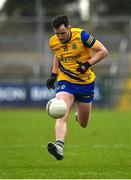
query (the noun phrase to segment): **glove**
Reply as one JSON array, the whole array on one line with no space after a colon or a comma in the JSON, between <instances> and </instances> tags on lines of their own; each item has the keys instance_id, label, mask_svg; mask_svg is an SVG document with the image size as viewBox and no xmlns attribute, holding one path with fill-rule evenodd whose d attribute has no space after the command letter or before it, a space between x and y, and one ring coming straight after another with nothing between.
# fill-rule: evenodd
<instances>
[{"instance_id":1,"label":"glove","mask_svg":"<svg viewBox=\"0 0 131 180\"><path fill-rule=\"evenodd\" d=\"M46 84L48 89L54 89L55 87L55 85L54 84L57 78L57 74L53 73L51 73L51 75L49 79L48 78Z\"/></svg>"},{"instance_id":2,"label":"glove","mask_svg":"<svg viewBox=\"0 0 131 180\"><path fill-rule=\"evenodd\" d=\"M91 65L88 61L84 63L82 63L78 61L77 62L79 65L77 69L75 70L78 71L82 74L84 74L87 70L90 66L91 68Z\"/></svg>"}]
</instances>

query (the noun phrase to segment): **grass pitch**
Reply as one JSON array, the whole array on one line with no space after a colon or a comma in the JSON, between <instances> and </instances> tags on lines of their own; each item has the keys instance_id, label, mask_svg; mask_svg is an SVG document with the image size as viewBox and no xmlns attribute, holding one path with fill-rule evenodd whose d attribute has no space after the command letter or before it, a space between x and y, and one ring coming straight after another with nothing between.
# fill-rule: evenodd
<instances>
[{"instance_id":1,"label":"grass pitch","mask_svg":"<svg viewBox=\"0 0 131 180\"><path fill-rule=\"evenodd\" d=\"M122 179L131 178L131 112L98 111L92 111L92 115L88 127L83 129L79 125L74 119L74 112L71 112L68 123L68 133L65 144L65 152L63 161L58 161L48 153L46 148L48 141L54 141L54 127L55 121L49 117L43 110L12 110L1 111L0 112L0 178L15 179L77 179L75 178L84 179L101 178L116 179L114 178Z\"/></svg>"}]
</instances>

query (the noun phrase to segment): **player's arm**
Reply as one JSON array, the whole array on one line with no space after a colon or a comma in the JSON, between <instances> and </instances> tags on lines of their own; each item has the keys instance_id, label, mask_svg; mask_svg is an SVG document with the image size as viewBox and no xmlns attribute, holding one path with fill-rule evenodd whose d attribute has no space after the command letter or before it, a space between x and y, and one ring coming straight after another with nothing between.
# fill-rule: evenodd
<instances>
[{"instance_id":1,"label":"player's arm","mask_svg":"<svg viewBox=\"0 0 131 180\"><path fill-rule=\"evenodd\" d=\"M102 43L97 40L92 36L87 33L88 32L83 31L81 34L81 38L84 45L85 46L88 48L91 48L94 52L94 53L90 59L86 62L84 63L78 62L79 66L78 65L77 71L81 72L79 73L84 73L86 72L88 68L102 60L106 55L107 57L108 52L107 50Z\"/></svg>"},{"instance_id":2,"label":"player's arm","mask_svg":"<svg viewBox=\"0 0 131 180\"><path fill-rule=\"evenodd\" d=\"M50 89L54 89L55 87L55 85L54 85L57 78L58 70L58 60L56 56L54 56L54 61L51 75L47 80L46 85L47 83L47 88Z\"/></svg>"},{"instance_id":3,"label":"player's arm","mask_svg":"<svg viewBox=\"0 0 131 180\"><path fill-rule=\"evenodd\" d=\"M103 44L97 40L96 40L95 44L90 48L94 51L94 53L91 58L91 59L88 60L88 62L92 65L96 64L97 63L103 59L104 59L104 56L105 58L108 54L108 51L107 50Z\"/></svg>"},{"instance_id":4,"label":"player's arm","mask_svg":"<svg viewBox=\"0 0 131 180\"><path fill-rule=\"evenodd\" d=\"M52 71L53 74L54 72L57 76L58 72L58 60L56 56L54 56L54 61Z\"/></svg>"}]
</instances>

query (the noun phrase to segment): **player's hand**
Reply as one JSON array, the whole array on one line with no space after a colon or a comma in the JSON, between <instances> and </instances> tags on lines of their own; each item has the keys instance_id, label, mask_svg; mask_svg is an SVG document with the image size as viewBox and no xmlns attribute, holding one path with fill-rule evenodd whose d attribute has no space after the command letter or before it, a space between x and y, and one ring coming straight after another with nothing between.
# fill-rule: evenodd
<instances>
[{"instance_id":1,"label":"player's hand","mask_svg":"<svg viewBox=\"0 0 131 180\"><path fill-rule=\"evenodd\" d=\"M84 74L87 70L90 66L91 68L91 65L88 61L84 63L82 63L78 61L77 62L79 65L77 69L75 70L78 71L82 74Z\"/></svg>"},{"instance_id":2,"label":"player's hand","mask_svg":"<svg viewBox=\"0 0 131 180\"><path fill-rule=\"evenodd\" d=\"M49 79L48 77L46 84L48 89L54 89L55 87L55 85L54 85L57 78L57 74L53 73L52 73L50 77Z\"/></svg>"}]
</instances>

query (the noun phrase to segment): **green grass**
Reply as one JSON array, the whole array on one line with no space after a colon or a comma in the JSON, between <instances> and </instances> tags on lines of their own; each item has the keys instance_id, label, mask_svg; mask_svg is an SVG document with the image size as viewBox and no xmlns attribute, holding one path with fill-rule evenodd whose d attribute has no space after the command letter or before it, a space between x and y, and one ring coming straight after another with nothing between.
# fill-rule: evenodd
<instances>
[{"instance_id":1,"label":"green grass","mask_svg":"<svg viewBox=\"0 0 131 180\"><path fill-rule=\"evenodd\" d=\"M122 179L131 178L131 112L97 111L93 111L88 128L82 129L74 119L74 112L70 114L68 125L68 133L65 144L65 152L63 161L58 161L47 152L46 146L48 142L54 140L54 127L55 121L47 116L45 112L41 110L27 110L7 111L9 110L3 111L1 109L0 114L0 178L17 179L61 179L68 178L66 179L75 178L83 179L100 178L117 179L124 178Z\"/></svg>"}]
</instances>

